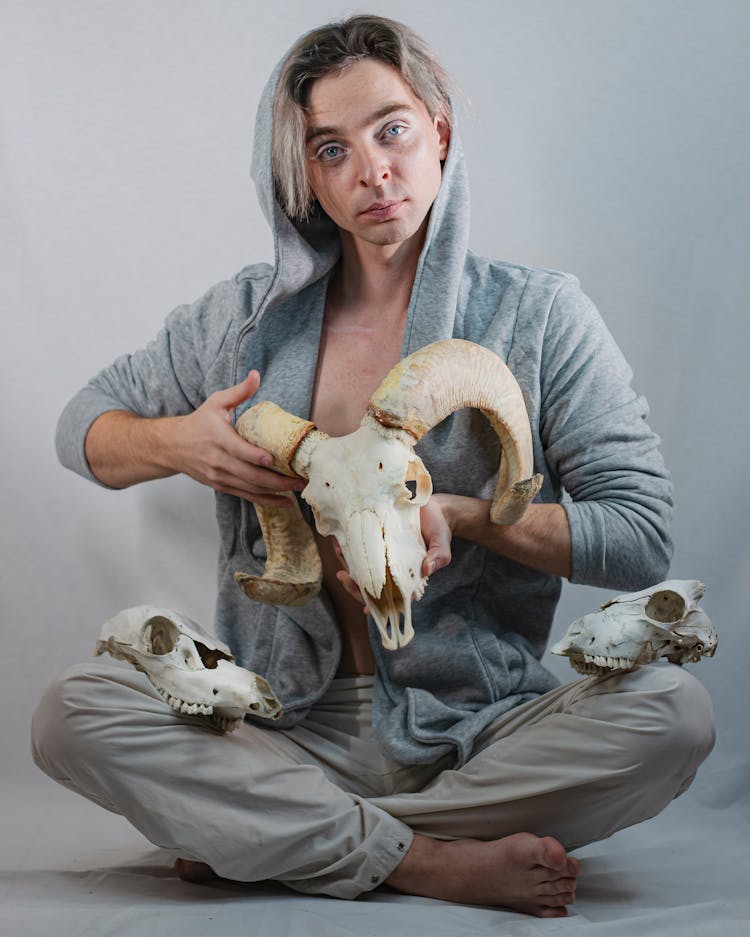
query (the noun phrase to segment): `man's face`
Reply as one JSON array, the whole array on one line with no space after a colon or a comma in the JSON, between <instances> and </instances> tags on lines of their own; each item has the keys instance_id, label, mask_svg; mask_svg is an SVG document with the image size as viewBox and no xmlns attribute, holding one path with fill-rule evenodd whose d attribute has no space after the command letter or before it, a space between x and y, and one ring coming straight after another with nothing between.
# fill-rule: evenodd
<instances>
[{"instance_id":1,"label":"man's face","mask_svg":"<svg viewBox=\"0 0 750 937\"><path fill-rule=\"evenodd\" d=\"M447 155L449 135L445 122L437 117L431 118L425 105L412 91L395 68L370 57L315 81L310 94L306 149L310 184L319 203L333 221L356 240L375 245L400 245L419 231L437 194L441 179L441 162Z\"/></svg>"}]
</instances>

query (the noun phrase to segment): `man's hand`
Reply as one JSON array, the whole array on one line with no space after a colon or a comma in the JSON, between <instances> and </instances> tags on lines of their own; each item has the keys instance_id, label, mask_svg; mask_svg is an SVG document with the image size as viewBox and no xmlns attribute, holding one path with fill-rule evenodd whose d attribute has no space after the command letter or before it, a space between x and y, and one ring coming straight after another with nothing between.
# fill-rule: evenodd
<instances>
[{"instance_id":1,"label":"man's hand","mask_svg":"<svg viewBox=\"0 0 750 937\"><path fill-rule=\"evenodd\" d=\"M251 371L245 380L230 388L213 394L198 408L188 415L150 419L140 417L128 411L108 411L95 420L86 437L86 455L93 472L101 482L120 489L147 480L183 473L219 492L235 495L265 506L289 506L289 497L277 493L303 490L305 481L289 478L269 469L273 459L270 454L242 439L231 424L233 410L256 393L260 382L258 371Z\"/></svg>"},{"instance_id":2,"label":"man's hand","mask_svg":"<svg viewBox=\"0 0 750 937\"><path fill-rule=\"evenodd\" d=\"M420 511L420 520L423 539L427 547L427 554L423 563L422 572L424 576L428 576L437 570L448 565L451 560L451 551L450 546L454 529L449 519L448 506L450 502L450 495L433 494Z\"/></svg>"},{"instance_id":3,"label":"man's hand","mask_svg":"<svg viewBox=\"0 0 750 937\"><path fill-rule=\"evenodd\" d=\"M171 466L219 492L236 496L269 507L290 506L289 498L278 494L283 491L301 491L307 483L301 480L289 478L271 470L273 459L269 453L245 441L232 426L232 411L256 393L260 383L260 374L252 370L244 381L226 390L214 393L197 410L186 416L176 418L179 422L172 436L173 441L169 456Z\"/></svg>"}]
</instances>

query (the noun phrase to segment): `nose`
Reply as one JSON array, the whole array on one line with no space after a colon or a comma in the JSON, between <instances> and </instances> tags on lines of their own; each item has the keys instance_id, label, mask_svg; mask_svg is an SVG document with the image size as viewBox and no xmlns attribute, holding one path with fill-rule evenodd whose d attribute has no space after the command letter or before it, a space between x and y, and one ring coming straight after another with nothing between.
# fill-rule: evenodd
<instances>
[{"instance_id":1,"label":"nose","mask_svg":"<svg viewBox=\"0 0 750 937\"><path fill-rule=\"evenodd\" d=\"M361 152L359 168L360 184L367 188L377 188L390 178L390 169L385 154L377 148L369 147Z\"/></svg>"}]
</instances>

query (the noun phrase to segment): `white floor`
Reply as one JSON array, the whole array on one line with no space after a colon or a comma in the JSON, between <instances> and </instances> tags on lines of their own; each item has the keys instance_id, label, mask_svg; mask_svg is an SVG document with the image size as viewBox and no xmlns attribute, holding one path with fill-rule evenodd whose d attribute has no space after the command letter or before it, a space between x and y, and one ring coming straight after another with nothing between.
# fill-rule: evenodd
<instances>
[{"instance_id":1,"label":"white floor","mask_svg":"<svg viewBox=\"0 0 750 937\"><path fill-rule=\"evenodd\" d=\"M576 903L567 919L540 920L490 908L461 906L378 891L354 902L300 896L279 886L251 885L190 886L174 878L165 857L124 822L53 784L40 774L5 790L0 809L0 936L5 937L200 937L205 935L283 937L466 937L484 934L530 937L557 935L624 937L750 937L750 859L747 798L732 808L705 808L689 792L656 819L578 852L584 863Z\"/></svg>"}]
</instances>

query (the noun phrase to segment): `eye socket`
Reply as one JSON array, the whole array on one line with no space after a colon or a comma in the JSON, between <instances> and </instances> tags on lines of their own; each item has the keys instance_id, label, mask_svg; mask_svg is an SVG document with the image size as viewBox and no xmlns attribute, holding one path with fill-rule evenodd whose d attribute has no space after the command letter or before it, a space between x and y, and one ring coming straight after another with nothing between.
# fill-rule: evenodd
<instances>
[{"instance_id":1,"label":"eye socket","mask_svg":"<svg viewBox=\"0 0 750 937\"><path fill-rule=\"evenodd\" d=\"M430 476L421 460L418 456L413 455L408 464L404 480L404 494L399 500L409 503L415 506L421 506L427 503L432 493L432 486Z\"/></svg>"},{"instance_id":2,"label":"eye socket","mask_svg":"<svg viewBox=\"0 0 750 937\"><path fill-rule=\"evenodd\" d=\"M645 608L645 613L648 618L662 624L668 624L676 622L685 617L687 610L685 601L682 596L671 590L660 590L652 595Z\"/></svg>"}]
</instances>

